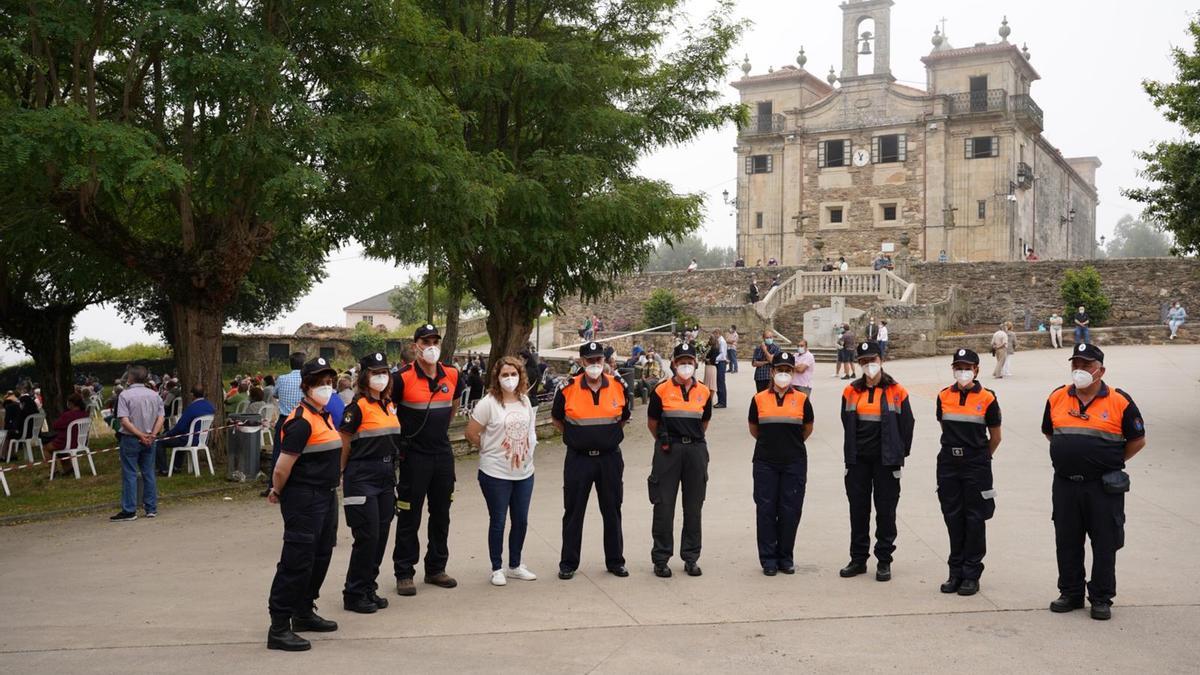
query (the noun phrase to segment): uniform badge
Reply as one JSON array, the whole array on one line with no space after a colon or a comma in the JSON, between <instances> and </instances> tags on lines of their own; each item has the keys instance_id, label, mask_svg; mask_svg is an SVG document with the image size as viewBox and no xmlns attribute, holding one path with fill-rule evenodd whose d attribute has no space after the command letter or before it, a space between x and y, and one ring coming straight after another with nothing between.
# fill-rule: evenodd
<instances>
[{"instance_id":1,"label":"uniform badge","mask_svg":"<svg viewBox=\"0 0 1200 675\"><path fill-rule=\"evenodd\" d=\"M1144 425L1143 421L1140 417L1135 419L1134 424L1135 429L1139 431L1144 430Z\"/></svg>"},{"instance_id":2,"label":"uniform badge","mask_svg":"<svg viewBox=\"0 0 1200 675\"><path fill-rule=\"evenodd\" d=\"M1081 343L1078 347L1078 349L1077 350L1081 352L1085 351L1086 347L1086 344Z\"/></svg>"},{"instance_id":3,"label":"uniform badge","mask_svg":"<svg viewBox=\"0 0 1200 675\"><path fill-rule=\"evenodd\" d=\"M326 361L322 358L318 358L317 363L322 366L326 365Z\"/></svg>"},{"instance_id":4,"label":"uniform badge","mask_svg":"<svg viewBox=\"0 0 1200 675\"><path fill-rule=\"evenodd\" d=\"M966 352L965 349L960 349L958 352L958 356L965 356Z\"/></svg>"},{"instance_id":5,"label":"uniform badge","mask_svg":"<svg viewBox=\"0 0 1200 675\"><path fill-rule=\"evenodd\" d=\"M344 415L343 422L344 423L349 424L352 420L352 413L348 412Z\"/></svg>"},{"instance_id":6,"label":"uniform badge","mask_svg":"<svg viewBox=\"0 0 1200 675\"><path fill-rule=\"evenodd\" d=\"M869 344L867 342L863 342L860 348L863 350L867 350L869 348Z\"/></svg>"}]
</instances>

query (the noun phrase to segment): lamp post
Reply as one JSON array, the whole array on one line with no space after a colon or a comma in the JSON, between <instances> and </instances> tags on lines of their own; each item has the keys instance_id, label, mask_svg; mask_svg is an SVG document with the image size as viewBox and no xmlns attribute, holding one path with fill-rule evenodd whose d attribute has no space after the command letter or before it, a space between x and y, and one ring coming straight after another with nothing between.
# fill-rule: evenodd
<instances>
[{"instance_id":1,"label":"lamp post","mask_svg":"<svg viewBox=\"0 0 1200 675\"><path fill-rule=\"evenodd\" d=\"M722 199L724 204L732 208L731 212L735 217L735 232L739 229L740 223L737 217L738 201L735 195L731 200L729 191L726 189L722 191ZM737 252L739 257L744 259L748 257L748 245L749 233L747 232L744 237L738 236L742 244Z\"/></svg>"},{"instance_id":2,"label":"lamp post","mask_svg":"<svg viewBox=\"0 0 1200 675\"><path fill-rule=\"evenodd\" d=\"M1060 226L1065 224L1067 237L1066 258L1070 260L1071 238L1070 225L1074 222L1076 214L1075 208L1071 207L1066 216L1060 216Z\"/></svg>"}]
</instances>

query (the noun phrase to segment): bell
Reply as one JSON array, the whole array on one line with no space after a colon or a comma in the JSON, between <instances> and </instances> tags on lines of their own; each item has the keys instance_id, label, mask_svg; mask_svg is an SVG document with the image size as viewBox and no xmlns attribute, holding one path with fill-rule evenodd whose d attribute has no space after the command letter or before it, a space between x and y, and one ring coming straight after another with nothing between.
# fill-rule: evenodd
<instances>
[{"instance_id":1,"label":"bell","mask_svg":"<svg viewBox=\"0 0 1200 675\"><path fill-rule=\"evenodd\" d=\"M861 47L859 53L861 55L868 55L872 54L870 43L869 39L863 39Z\"/></svg>"}]
</instances>

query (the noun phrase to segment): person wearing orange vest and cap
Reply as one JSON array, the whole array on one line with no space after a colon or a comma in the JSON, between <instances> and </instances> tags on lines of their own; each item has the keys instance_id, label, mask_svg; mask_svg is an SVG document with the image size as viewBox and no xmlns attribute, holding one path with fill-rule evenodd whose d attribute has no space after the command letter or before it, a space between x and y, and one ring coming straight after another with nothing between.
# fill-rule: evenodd
<instances>
[{"instance_id":1,"label":"person wearing orange vest and cap","mask_svg":"<svg viewBox=\"0 0 1200 675\"><path fill-rule=\"evenodd\" d=\"M418 533L423 507L428 499L427 549L424 561L424 583L453 589L458 583L445 572L448 556L448 537L451 506L455 483L455 464L448 431L465 384L456 367L439 362L441 337L436 327L425 323L414 332L414 349L418 356L417 360L396 372L392 384L392 400L396 402L402 431L398 462L396 544L392 555L398 596L412 596L417 594L413 579L420 552Z\"/></svg>"},{"instance_id":2,"label":"person wearing orange vest and cap","mask_svg":"<svg viewBox=\"0 0 1200 675\"><path fill-rule=\"evenodd\" d=\"M591 488L595 484L602 519L606 570L618 577L627 577L623 547L621 508L624 463L620 446L624 438L623 429L631 414L632 398L630 390L618 375L605 375L605 350L598 342L589 342L580 346L579 361L584 370L556 392L551 413L554 425L562 434L567 450L563 468L564 494L563 539L558 575L560 579L572 579L579 565L584 521Z\"/></svg>"},{"instance_id":3,"label":"person wearing orange vest and cap","mask_svg":"<svg viewBox=\"0 0 1200 675\"><path fill-rule=\"evenodd\" d=\"M303 397L281 429L281 452L273 472L273 484L268 493L268 502L280 505L284 526L283 548L269 596L270 627L267 648L291 651L309 650L312 644L295 633L304 631L325 632L337 631L337 624L315 614L315 601L328 570L337 531L337 487L339 480L341 439L325 406L333 394L333 383L337 373L323 357L304 363L300 372Z\"/></svg>"},{"instance_id":4,"label":"person wearing orange vest and cap","mask_svg":"<svg viewBox=\"0 0 1200 675\"><path fill-rule=\"evenodd\" d=\"M896 510L900 494L901 471L912 444L914 420L907 390L883 370L879 347L873 340L851 345L863 375L849 384L843 390L841 419L844 429L845 488L849 504L851 532L850 561L838 574L844 578L865 574L870 542L870 518L873 498L876 511L876 541L874 553L877 560L876 581L889 582L897 532Z\"/></svg>"},{"instance_id":5,"label":"person wearing orange vest and cap","mask_svg":"<svg viewBox=\"0 0 1200 675\"><path fill-rule=\"evenodd\" d=\"M774 576L778 573L795 574L794 546L805 494L807 467L806 441L813 431L813 409L807 395L792 385L792 376L796 360L792 353L780 352L772 358L772 387L756 394L751 401L748 420L750 435L756 439L752 471L757 518L757 539L760 563L765 575Z\"/></svg>"},{"instance_id":6,"label":"person wearing orange vest and cap","mask_svg":"<svg viewBox=\"0 0 1200 675\"><path fill-rule=\"evenodd\" d=\"M1092 619L1110 620L1112 600L1116 592L1115 566L1116 552L1124 545L1124 493L1130 489L1129 475L1124 472L1125 464L1145 446L1145 426L1140 411L1127 392L1109 386L1102 379L1106 372L1103 352L1093 344L1081 342L1071 352L1072 384L1058 387L1050 394L1044 411L1042 431L1050 443L1050 455L1054 471L1052 500L1060 597L1049 605L1052 612L1062 613L1083 607L1085 589L1090 599ZM1090 583L1086 581L1084 563L1084 536L1091 540L1092 570Z\"/></svg>"},{"instance_id":7,"label":"person wearing orange vest and cap","mask_svg":"<svg viewBox=\"0 0 1200 675\"><path fill-rule=\"evenodd\" d=\"M395 477L394 460L400 435L402 431L395 406L391 400L391 377L389 364L383 352L375 352L362 358L357 376L357 394L346 408L339 427L342 442L343 500L346 522L354 537L343 593L344 609L368 614L387 607L389 602L378 595L377 578L384 554L395 509Z\"/></svg>"},{"instance_id":8,"label":"person wearing orange vest and cap","mask_svg":"<svg viewBox=\"0 0 1200 675\"><path fill-rule=\"evenodd\" d=\"M664 578L672 575L668 562L674 551L673 531L676 499L682 487L683 519L680 552L688 576L700 576L702 572L697 562L701 551L701 516L706 489L709 455L705 437L713 406L711 390L693 378L697 362L695 347L684 341L675 347L672 360L673 377L660 383L653 391L647 409L648 429L656 441L648 484L649 499L653 506L652 529L653 545L651 555L655 575Z\"/></svg>"},{"instance_id":9,"label":"person wearing orange vest and cap","mask_svg":"<svg viewBox=\"0 0 1200 675\"><path fill-rule=\"evenodd\" d=\"M974 595L979 589L979 580L984 568L982 560L986 552L985 523L994 514L995 504L991 460L1001 441L1001 412L995 393L978 383L979 355L972 350L961 348L954 352L951 363L955 384L941 390L936 401L936 416L942 427L940 451L937 458L937 491L950 542L948 580L939 587L942 593L957 593L962 596Z\"/></svg>"}]
</instances>

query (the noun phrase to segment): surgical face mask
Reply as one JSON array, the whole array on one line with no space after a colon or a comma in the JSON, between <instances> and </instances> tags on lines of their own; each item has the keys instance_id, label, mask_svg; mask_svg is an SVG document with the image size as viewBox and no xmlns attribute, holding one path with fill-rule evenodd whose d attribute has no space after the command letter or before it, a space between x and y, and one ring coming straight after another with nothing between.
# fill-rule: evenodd
<instances>
[{"instance_id":1,"label":"surgical face mask","mask_svg":"<svg viewBox=\"0 0 1200 675\"><path fill-rule=\"evenodd\" d=\"M590 364L585 367L585 371L588 377L594 380L600 378L604 371L604 364Z\"/></svg>"},{"instance_id":2,"label":"surgical face mask","mask_svg":"<svg viewBox=\"0 0 1200 675\"><path fill-rule=\"evenodd\" d=\"M431 365L437 363L441 354L439 346L434 345L424 348L421 353L422 360Z\"/></svg>"},{"instance_id":3,"label":"surgical face mask","mask_svg":"<svg viewBox=\"0 0 1200 675\"><path fill-rule=\"evenodd\" d=\"M499 383L502 389L507 392L511 392L515 391L519 383L519 376L515 375L510 376L499 377Z\"/></svg>"},{"instance_id":4,"label":"surgical face mask","mask_svg":"<svg viewBox=\"0 0 1200 675\"><path fill-rule=\"evenodd\" d=\"M869 363L863 366L864 373L870 378L874 378L880 374L881 370L881 364L877 363Z\"/></svg>"},{"instance_id":5,"label":"surgical face mask","mask_svg":"<svg viewBox=\"0 0 1200 675\"><path fill-rule=\"evenodd\" d=\"M797 347L796 352L797 355L801 355L805 353L807 348L803 347Z\"/></svg>"},{"instance_id":6,"label":"surgical face mask","mask_svg":"<svg viewBox=\"0 0 1200 675\"><path fill-rule=\"evenodd\" d=\"M971 370L954 370L954 377L959 384L965 386L972 383L974 380L974 372Z\"/></svg>"},{"instance_id":7,"label":"surgical face mask","mask_svg":"<svg viewBox=\"0 0 1200 675\"><path fill-rule=\"evenodd\" d=\"M678 376L686 380L692 378L695 372L695 365L689 364L681 364L676 367L676 372Z\"/></svg>"},{"instance_id":8,"label":"surgical face mask","mask_svg":"<svg viewBox=\"0 0 1200 675\"><path fill-rule=\"evenodd\" d=\"M325 385L309 389L309 396L320 405L323 406L331 399L334 391L333 387L329 385Z\"/></svg>"},{"instance_id":9,"label":"surgical face mask","mask_svg":"<svg viewBox=\"0 0 1200 675\"><path fill-rule=\"evenodd\" d=\"M1072 371L1072 379L1074 384L1077 389L1087 388L1094 383L1094 377L1089 371L1078 369Z\"/></svg>"},{"instance_id":10,"label":"surgical face mask","mask_svg":"<svg viewBox=\"0 0 1200 675\"><path fill-rule=\"evenodd\" d=\"M369 381L369 385L372 390L379 392L386 388L390 380L390 375L386 374L378 374L370 376Z\"/></svg>"},{"instance_id":11,"label":"surgical face mask","mask_svg":"<svg viewBox=\"0 0 1200 675\"><path fill-rule=\"evenodd\" d=\"M790 386L792 382L793 376L791 373L785 372L779 372L774 375L774 382L777 387L782 388L786 388Z\"/></svg>"},{"instance_id":12,"label":"surgical face mask","mask_svg":"<svg viewBox=\"0 0 1200 675\"><path fill-rule=\"evenodd\" d=\"M765 338L763 342L767 345L772 345L775 343L774 342L773 338Z\"/></svg>"}]
</instances>

